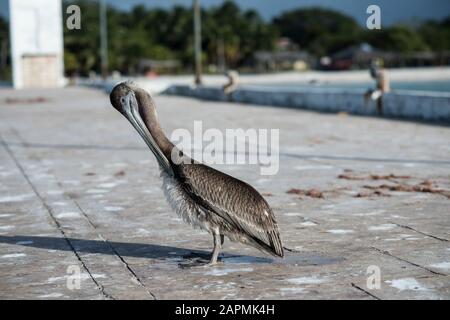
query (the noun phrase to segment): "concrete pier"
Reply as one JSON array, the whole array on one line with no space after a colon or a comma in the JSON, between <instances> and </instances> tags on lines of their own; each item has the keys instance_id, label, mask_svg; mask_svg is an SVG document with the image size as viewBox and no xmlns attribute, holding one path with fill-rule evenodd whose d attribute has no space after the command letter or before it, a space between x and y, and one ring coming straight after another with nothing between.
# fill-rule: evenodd
<instances>
[{"instance_id":1,"label":"concrete pier","mask_svg":"<svg viewBox=\"0 0 450 320\"><path fill-rule=\"evenodd\" d=\"M0 90L0 299L404 299L450 299L450 222L448 193L450 189L450 127L344 114L322 113L268 106L282 97L265 96L257 101L265 106L202 100L175 96L159 95L155 97L162 126L168 134L181 127L192 132L195 120L202 120L205 128L280 128L280 171L274 176L261 176L257 165L221 165L215 167L251 184L263 194L275 212L287 251L285 260L273 259L252 248L225 240L220 265L205 269L181 269L180 262L209 254L212 247L212 237L181 222L164 199L157 164L153 155L129 123L110 106L108 96L99 90L83 88L71 88L60 90ZM233 97L245 101L245 92L237 92ZM323 101L334 105L331 96ZM214 89L204 88L204 92L215 93ZM300 97L291 103L303 103Z\"/></svg>"},{"instance_id":2,"label":"concrete pier","mask_svg":"<svg viewBox=\"0 0 450 320\"><path fill-rule=\"evenodd\" d=\"M205 100L222 101L251 104L277 106L311 110L322 112L344 112L361 115L377 115L375 102L364 103L364 95L365 91L352 89L330 89L320 88L292 90L274 89L263 87L242 86L229 94L225 94L221 88L216 86L201 86L197 87L185 85L173 85L164 92L171 95L178 95L192 97ZM407 91L395 91L384 94L382 98L383 110L382 116L390 117L434 121L450 122L450 93Z\"/></svg>"}]
</instances>

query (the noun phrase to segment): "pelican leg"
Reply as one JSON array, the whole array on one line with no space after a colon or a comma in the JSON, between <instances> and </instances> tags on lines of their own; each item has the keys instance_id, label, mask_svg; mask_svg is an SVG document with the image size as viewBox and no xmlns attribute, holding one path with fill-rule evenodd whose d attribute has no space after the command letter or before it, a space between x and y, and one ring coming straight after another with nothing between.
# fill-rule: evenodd
<instances>
[{"instance_id":1,"label":"pelican leg","mask_svg":"<svg viewBox=\"0 0 450 320\"><path fill-rule=\"evenodd\" d=\"M183 268L202 268L216 265L221 248L224 240L224 236L219 233L214 232L213 235L214 248L211 257L210 261L206 263L205 264L204 259L200 259L190 263L181 263L180 262L179 267Z\"/></svg>"},{"instance_id":2,"label":"pelican leg","mask_svg":"<svg viewBox=\"0 0 450 320\"><path fill-rule=\"evenodd\" d=\"M210 263L209 261L208 265L213 265L217 264L217 260L221 249L221 246L223 242L223 235L217 234L219 233L214 233L213 235L214 243L214 247L211 258Z\"/></svg>"}]
</instances>

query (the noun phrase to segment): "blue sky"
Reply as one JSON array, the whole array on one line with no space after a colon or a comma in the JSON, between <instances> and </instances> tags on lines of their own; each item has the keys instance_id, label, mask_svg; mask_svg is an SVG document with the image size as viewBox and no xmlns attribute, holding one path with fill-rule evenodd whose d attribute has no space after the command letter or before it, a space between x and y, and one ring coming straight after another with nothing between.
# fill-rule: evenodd
<instances>
[{"instance_id":1,"label":"blue sky","mask_svg":"<svg viewBox=\"0 0 450 320\"><path fill-rule=\"evenodd\" d=\"M252 8L257 10L267 21L282 12L291 9L299 7L320 6L336 9L345 13L353 17L362 24L364 24L367 16L366 9L369 4L376 4L381 7L382 15L382 24L387 25L398 22L410 21L414 19L440 19L446 16L450 15L450 0L234 0L240 7L246 9ZM191 6L193 0L107 0L107 3L122 9L128 10L137 4L144 4L149 7L156 7L169 8L175 5ZM203 7L218 5L224 0L200 0ZM8 0L0 0L0 14L4 16L7 15L7 4Z\"/></svg>"}]
</instances>

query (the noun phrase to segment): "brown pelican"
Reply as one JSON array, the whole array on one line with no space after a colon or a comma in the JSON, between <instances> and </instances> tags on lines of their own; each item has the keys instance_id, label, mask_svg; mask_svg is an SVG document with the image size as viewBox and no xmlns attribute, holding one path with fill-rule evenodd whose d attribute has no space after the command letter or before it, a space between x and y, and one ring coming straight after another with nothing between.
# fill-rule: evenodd
<instances>
[{"instance_id":1,"label":"brown pelican","mask_svg":"<svg viewBox=\"0 0 450 320\"><path fill-rule=\"evenodd\" d=\"M163 188L166 197L171 206L182 219L196 228L200 228L212 234L214 246L211 259L207 265L213 265L217 263L218 257L225 235L231 240L254 246L262 251L276 256L283 257L283 247L274 214L266 201L252 186L228 175L189 158L173 145L165 135L159 123L153 99L147 92L132 82L124 82L115 86L110 95L110 100L113 107L126 117L144 140L157 159L163 179Z\"/></svg>"}]
</instances>

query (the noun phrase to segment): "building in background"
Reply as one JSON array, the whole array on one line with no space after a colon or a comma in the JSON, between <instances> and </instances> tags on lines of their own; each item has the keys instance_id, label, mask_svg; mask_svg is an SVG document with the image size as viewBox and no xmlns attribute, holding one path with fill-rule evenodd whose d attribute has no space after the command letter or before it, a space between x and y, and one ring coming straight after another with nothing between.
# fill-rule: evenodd
<instances>
[{"instance_id":1,"label":"building in background","mask_svg":"<svg viewBox=\"0 0 450 320\"><path fill-rule=\"evenodd\" d=\"M16 88L45 88L58 87L64 85L63 46L62 13L61 0L9 0L10 18L10 30L13 86Z\"/></svg>"},{"instance_id":2,"label":"building in background","mask_svg":"<svg viewBox=\"0 0 450 320\"><path fill-rule=\"evenodd\" d=\"M282 71L304 71L311 68L314 63L314 59L308 52L299 49L299 46L294 43L288 38L283 37L277 40L274 51L256 51L254 54L254 63L256 68L259 72Z\"/></svg>"}]
</instances>

